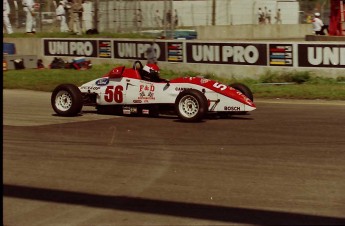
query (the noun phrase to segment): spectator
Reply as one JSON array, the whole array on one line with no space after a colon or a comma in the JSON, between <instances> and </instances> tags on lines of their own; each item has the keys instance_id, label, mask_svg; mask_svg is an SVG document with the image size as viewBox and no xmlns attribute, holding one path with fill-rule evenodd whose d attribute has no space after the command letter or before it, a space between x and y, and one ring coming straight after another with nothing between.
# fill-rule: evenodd
<instances>
[{"instance_id":1,"label":"spectator","mask_svg":"<svg viewBox=\"0 0 345 226\"><path fill-rule=\"evenodd\" d=\"M281 9L278 9L276 13L275 19L276 19L275 23L278 24L282 24L281 15Z\"/></svg>"},{"instance_id":2,"label":"spectator","mask_svg":"<svg viewBox=\"0 0 345 226\"><path fill-rule=\"evenodd\" d=\"M13 31L9 18L10 11L10 7L8 1L9 0L3 0L3 23L5 27L8 34L12 34L13 32Z\"/></svg>"},{"instance_id":3,"label":"spectator","mask_svg":"<svg viewBox=\"0 0 345 226\"><path fill-rule=\"evenodd\" d=\"M311 24L313 20L312 16L311 15L307 15L306 19L306 23Z\"/></svg>"},{"instance_id":4,"label":"spectator","mask_svg":"<svg viewBox=\"0 0 345 226\"><path fill-rule=\"evenodd\" d=\"M165 26L166 25L169 29L171 27L172 21L172 15L171 10L168 10L166 14Z\"/></svg>"},{"instance_id":5,"label":"spectator","mask_svg":"<svg viewBox=\"0 0 345 226\"><path fill-rule=\"evenodd\" d=\"M142 23L143 18L141 9L138 9L136 13L135 14L135 19L137 31L141 31Z\"/></svg>"},{"instance_id":6,"label":"spectator","mask_svg":"<svg viewBox=\"0 0 345 226\"><path fill-rule=\"evenodd\" d=\"M264 17L265 19L264 14L264 13L260 7L258 10L258 24L263 24L264 22Z\"/></svg>"},{"instance_id":7,"label":"spectator","mask_svg":"<svg viewBox=\"0 0 345 226\"><path fill-rule=\"evenodd\" d=\"M67 32L69 31L66 21L66 14L64 6L64 1L60 1L59 4L60 5L56 8L56 12L57 20L60 21L60 31L63 32Z\"/></svg>"},{"instance_id":8,"label":"spectator","mask_svg":"<svg viewBox=\"0 0 345 226\"><path fill-rule=\"evenodd\" d=\"M176 9L175 8L174 21L174 27L177 27L178 25L178 14Z\"/></svg>"},{"instance_id":9,"label":"spectator","mask_svg":"<svg viewBox=\"0 0 345 226\"><path fill-rule=\"evenodd\" d=\"M23 3L23 10L25 11L26 15L26 33L29 34L35 34L36 32L36 21L34 9L35 9L34 6L35 4L33 0L23 0L22 5Z\"/></svg>"},{"instance_id":10,"label":"spectator","mask_svg":"<svg viewBox=\"0 0 345 226\"><path fill-rule=\"evenodd\" d=\"M38 59L37 62L37 69L44 69L45 68L43 64L43 60L42 59Z\"/></svg>"},{"instance_id":11,"label":"spectator","mask_svg":"<svg viewBox=\"0 0 345 226\"><path fill-rule=\"evenodd\" d=\"M157 9L155 13L155 18L154 16L155 23L157 28L160 28L162 23L162 21L159 10Z\"/></svg>"},{"instance_id":12,"label":"spectator","mask_svg":"<svg viewBox=\"0 0 345 226\"><path fill-rule=\"evenodd\" d=\"M263 23L266 24L266 18L267 12L267 8L265 5L263 13Z\"/></svg>"},{"instance_id":13,"label":"spectator","mask_svg":"<svg viewBox=\"0 0 345 226\"><path fill-rule=\"evenodd\" d=\"M90 3L91 5L94 4L90 1L88 1L82 0L82 11L79 15L79 20L80 18L82 31L84 33L86 33L87 25L85 18L87 17L87 15L92 17L92 10L90 6L89 8ZM91 23L90 26L92 26Z\"/></svg>"},{"instance_id":14,"label":"spectator","mask_svg":"<svg viewBox=\"0 0 345 226\"><path fill-rule=\"evenodd\" d=\"M268 10L266 14L266 22L267 24L271 24L271 10Z\"/></svg>"},{"instance_id":15,"label":"spectator","mask_svg":"<svg viewBox=\"0 0 345 226\"><path fill-rule=\"evenodd\" d=\"M318 12L314 14L315 16L312 22L313 30L314 31L316 35L325 35L325 34L324 30L326 29L327 31L328 26L324 25L323 21L320 18L320 12L319 14Z\"/></svg>"},{"instance_id":16,"label":"spectator","mask_svg":"<svg viewBox=\"0 0 345 226\"><path fill-rule=\"evenodd\" d=\"M82 2L79 0L73 0L72 3L71 10L72 8L72 18L71 16L72 24L72 30L75 34L80 35L82 34L82 15L83 11Z\"/></svg>"},{"instance_id":17,"label":"spectator","mask_svg":"<svg viewBox=\"0 0 345 226\"><path fill-rule=\"evenodd\" d=\"M156 52L154 48L154 46L155 42L152 42L150 46L147 49L145 53L146 53L147 60L147 64L157 64L157 59Z\"/></svg>"},{"instance_id":18,"label":"spectator","mask_svg":"<svg viewBox=\"0 0 345 226\"><path fill-rule=\"evenodd\" d=\"M73 16L72 7L72 0L64 0L64 7L66 14L66 22L68 25L69 31L73 31L73 25L72 14Z\"/></svg>"}]
</instances>

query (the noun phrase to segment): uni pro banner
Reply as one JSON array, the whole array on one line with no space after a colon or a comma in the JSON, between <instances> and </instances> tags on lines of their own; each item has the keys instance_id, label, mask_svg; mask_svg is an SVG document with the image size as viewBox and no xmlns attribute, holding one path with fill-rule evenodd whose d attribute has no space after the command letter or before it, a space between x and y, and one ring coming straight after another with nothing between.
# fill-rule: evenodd
<instances>
[{"instance_id":1,"label":"uni pro banner","mask_svg":"<svg viewBox=\"0 0 345 226\"><path fill-rule=\"evenodd\" d=\"M140 41L115 40L113 43L114 54L114 58L123 59L124 59L147 60L147 55L149 48L153 48L153 50L158 61L166 61L166 51L165 42Z\"/></svg>"},{"instance_id":2,"label":"uni pro banner","mask_svg":"<svg viewBox=\"0 0 345 226\"><path fill-rule=\"evenodd\" d=\"M339 44L298 44L298 67L322 67L341 68L345 68L345 45Z\"/></svg>"},{"instance_id":3,"label":"uni pro banner","mask_svg":"<svg viewBox=\"0 0 345 226\"><path fill-rule=\"evenodd\" d=\"M223 64L246 65L256 65L267 66L267 44L255 43L197 43L188 42L186 45L186 55L187 63L195 63L218 64Z\"/></svg>"},{"instance_id":4,"label":"uni pro banner","mask_svg":"<svg viewBox=\"0 0 345 226\"><path fill-rule=\"evenodd\" d=\"M89 57L98 57L97 43L98 45L97 40L81 39L43 39L44 53L44 55L49 56L67 56L76 57L80 56Z\"/></svg>"}]
</instances>

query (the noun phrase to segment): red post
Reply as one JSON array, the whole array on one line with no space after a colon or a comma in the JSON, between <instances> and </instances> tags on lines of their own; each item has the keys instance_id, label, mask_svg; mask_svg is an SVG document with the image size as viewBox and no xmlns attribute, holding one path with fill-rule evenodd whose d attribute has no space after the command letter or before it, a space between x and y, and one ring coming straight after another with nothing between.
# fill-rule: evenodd
<instances>
[{"instance_id":1,"label":"red post","mask_svg":"<svg viewBox=\"0 0 345 226\"><path fill-rule=\"evenodd\" d=\"M343 0L331 0L330 4L330 11L331 9L330 16L329 33L329 35L334 36L345 36L345 10L345 4Z\"/></svg>"}]
</instances>

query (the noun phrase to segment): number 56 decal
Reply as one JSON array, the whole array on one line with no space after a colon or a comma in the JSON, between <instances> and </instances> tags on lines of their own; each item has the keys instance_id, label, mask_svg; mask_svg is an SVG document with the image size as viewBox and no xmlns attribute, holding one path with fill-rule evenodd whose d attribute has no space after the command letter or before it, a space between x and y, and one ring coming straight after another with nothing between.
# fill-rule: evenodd
<instances>
[{"instance_id":1,"label":"number 56 decal","mask_svg":"<svg viewBox=\"0 0 345 226\"><path fill-rule=\"evenodd\" d=\"M115 101L117 103L122 103L123 101L123 87L119 85L120 86L107 86L107 89L106 87L104 98L106 102L111 102Z\"/></svg>"}]
</instances>

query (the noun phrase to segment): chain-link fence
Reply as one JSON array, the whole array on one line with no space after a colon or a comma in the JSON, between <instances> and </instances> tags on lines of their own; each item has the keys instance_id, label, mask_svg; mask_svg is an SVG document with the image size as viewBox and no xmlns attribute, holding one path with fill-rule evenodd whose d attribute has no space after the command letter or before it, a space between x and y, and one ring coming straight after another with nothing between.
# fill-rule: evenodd
<instances>
[{"instance_id":1,"label":"chain-link fence","mask_svg":"<svg viewBox=\"0 0 345 226\"><path fill-rule=\"evenodd\" d=\"M59 24L56 18L56 13L55 11L58 1L44 0L38 0L40 1L35 1L35 5L34 9L35 13L34 15L36 23L36 30L39 32L55 32L59 31ZM26 15L22 1L23 0L8 0L10 7L10 12L9 16L14 32L21 33L25 33L26 19Z\"/></svg>"},{"instance_id":2,"label":"chain-link fence","mask_svg":"<svg viewBox=\"0 0 345 226\"><path fill-rule=\"evenodd\" d=\"M308 0L300 1L250 0L181 0L177 1L169 0L94 0L92 1L83 1L84 12L82 18L82 28L83 32L96 28L99 32L114 33L142 32L149 33L168 33L173 30L178 29L193 29L197 26L208 25L225 25L254 24L258 24L258 8L266 9L270 16L266 23L276 23L275 18L279 8L280 9L282 24L293 24L305 22L305 18L319 8L326 12L328 5L322 2ZM36 27L38 32L59 32L60 23L56 18L56 8L59 3L59 0L36 0L39 6L36 10ZM8 0L11 8L10 19L15 32L25 32L25 13L23 10L22 0Z\"/></svg>"},{"instance_id":3,"label":"chain-link fence","mask_svg":"<svg viewBox=\"0 0 345 226\"><path fill-rule=\"evenodd\" d=\"M95 0L93 1L83 1L82 31L85 32L90 29L96 29L100 32L118 33L131 32L139 32L152 29L165 30L172 30L178 26L178 19L177 10L173 11L173 1L162 0L158 1L122 0ZM56 9L59 3L59 0L36 0L35 12L36 32L59 32L60 22L57 20ZM25 33L26 15L22 0L8 0L10 7L10 12L9 16L14 32ZM65 19L70 20L68 14Z\"/></svg>"}]
</instances>

